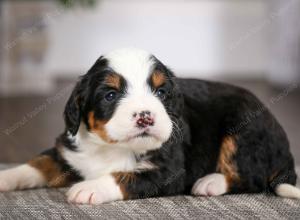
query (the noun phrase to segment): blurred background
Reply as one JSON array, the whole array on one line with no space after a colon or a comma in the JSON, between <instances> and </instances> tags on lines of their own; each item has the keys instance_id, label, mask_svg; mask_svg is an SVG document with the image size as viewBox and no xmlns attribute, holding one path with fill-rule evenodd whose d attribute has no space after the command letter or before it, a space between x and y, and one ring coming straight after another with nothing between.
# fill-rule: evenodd
<instances>
[{"instance_id":1,"label":"blurred background","mask_svg":"<svg viewBox=\"0 0 300 220\"><path fill-rule=\"evenodd\" d=\"M64 128L62 114L64 106L78 76L84 74L100 55L116 48L132 46L148 50L173 69L178 76L229 82L249 89L261 99L275 115L286 130L290 140L292 150L298 165L300 161L300 136L299 127L300 91L300 0L143 0L88 0L10 1L1 0L0 5L0 163L9 162L21 162L29 159L34 155L54 145L55 138Z\"/></svg>"}]
</instances>

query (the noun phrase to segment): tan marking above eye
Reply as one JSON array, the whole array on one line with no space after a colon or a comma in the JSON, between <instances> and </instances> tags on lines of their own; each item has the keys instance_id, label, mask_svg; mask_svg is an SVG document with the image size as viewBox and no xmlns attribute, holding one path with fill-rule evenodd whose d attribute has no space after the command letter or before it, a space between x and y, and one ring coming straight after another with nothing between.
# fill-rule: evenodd
<instances>
[{"instance_id":1,"label":"tan marking above eye","mask_svg":"<svg viewBox=\"0 0 300 220\"><path fill-rule=\"evenodd\" d=\"M108 84L108 86L118 90L120 90L121 86L121 78L118 74L114 73L110 73L110 75L109 73L107 77L106 75L105 82L107 86Z\"/></svg>"},{"instance_id":2,"label":"tan marking above eye","mask_svg":"<svg viewBox=\"0 0 300 220\"><path fill-rule=\"evenodd\" d=\"M151 77L151 78L154 88L158 88L163 85L166 81L166 77L165 76L162 72L157 71L153 73Z\"/></svg>"},{"instance_id":3,"label":"tan marking above eye","mask_svg":"<svg viewBox=\"0 0 300 220\"><path fill-rule=\"evenodd\" d=\"M221 147L220 150L219 158L217 166L217 171L225 175L227 182L229 186L230 187L234 182L239 180L239 177L237 168L236 163L233 159L234 155L236 154L237 148L236 142L233 136L226 136L222 141Z\"/></svg>"},{"instance_id":4,"label":"tan marking above eye","mask_svg":"<svg viewBox=\"0 0 300 220\"><path fill-rule=\"evenodd\" d=\"M105 141L109 143L114 143L117 142L108 137L107 132L105 128L105 124L108 122L105 120L96 120L94 114L93 110L92 112L89 112L88 117L88 121L91 131L95 133L99 136Z\"/></svg>"}]
</instances>

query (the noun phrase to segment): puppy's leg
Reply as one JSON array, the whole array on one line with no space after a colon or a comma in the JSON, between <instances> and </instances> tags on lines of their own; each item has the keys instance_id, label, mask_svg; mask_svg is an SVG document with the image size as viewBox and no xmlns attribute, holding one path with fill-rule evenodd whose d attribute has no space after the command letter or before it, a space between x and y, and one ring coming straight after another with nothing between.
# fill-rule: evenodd
<instances>
[{"instance_id":1,"label":"puppy's leg","mask_svg":"<svg viewBox=\"0 0 300 220\"><path fill-rule=\"evenodd\" d=\"M154 171L148 171L136 173L124 172L116 173L104 176L96 180L85 181L74 185L67 194L68 200L70 202L80 204L100 204L118 200L137 199L147 198L155 196L161 196L174 195L184 191L184 176L185 174L183 170L171 172L169 171L164 171L156 170Z\"/></svg>"},{"instance_id":2,"label":"puppy's leg","mask_svg":"<svg viewBox=\"0 0 300 220\"><path fill-rule=\"evenodd\" d=\"M192 189L191 194L198 196L218 196L227 193L231 190L233 186L239 183L240 179L235 158L237 150L237 145L235 139L231 136L226 136L222 141L219 154L219 159L217 163L216 173L211 174L203 177L197 180Z\"/></svg>"},{"instance_id":3,"label":"puppy's leg","mask_svg":"<svg viewBox=\"0 0 300 220\"><path fill-rule=\"evenodd\" d=\"M240 136L238 140L232 136L228 136L223 139L216 171L217 173L208 175L196 181L192 189L192 195L211 196L216 196L228 193L252 193L269 192L270 190L279 196L291 198L300 198L300 190L295 187L297 177L295 172L293 159L290 153L284 147L284 145L278 146L275 144L269 147L271 151L265 151L266 145L253 144L253 142L248 143L248 139L244 139ZM277 148L278 155L273 155L274 153L272 148Z\"/></svg>"},{"instance_id":4,"label":"puppy's leg","mask_svg":"<svg viewBox=\"0 0 300 220\"><path fill-rule=\"evenodd\" d=\"M224 175L222 174L215 173L206 176L197 180L192 189L192 195L199 196L218 196L227 193L228 188L228 184Z\"/></svg>"},{"instance_id":5,"label":"puppy's leg","mask_svg":"<svg viewBox=\"0 0 300 220\"><path fill-rule=\"evenodd\" d=\"M2 171L0 171L0 192L6 191L10 191L20 189L26 189L30 188L41 187L46 185L46 181L42 174L35 168L34 168L28 164L23 164L23 165L10 169Z\"/></svg>"},{"instance_id":6,"label":"puppy's leg","mask_svg":"<svg viewBox=\"0 0 300 220\"><path fill-rule=\"evenodd\" d=\"M80 178L65 162L61 156L56 148L54 148L43 153L39 156L31 160L26 164L11 169L0 171L0 191L8 191L35 188L48 186L49 187L61 187L69 185L71 182L79 180Z\"/></svg>"},{"instance_id":7,"label":"puppy's leg","mask_svg":"<svg viewBox=\"0 0 300 220\"><path fill-rule=\"evenodd\" d=\"M83 204L101 204L107 202L115 201L124 199L120 186L117 184L113 176L111 175L106 175L98 179L94 180L84 181L76 184L67 192L68 201L72 203Z\"/></svg>"}]
</instances>

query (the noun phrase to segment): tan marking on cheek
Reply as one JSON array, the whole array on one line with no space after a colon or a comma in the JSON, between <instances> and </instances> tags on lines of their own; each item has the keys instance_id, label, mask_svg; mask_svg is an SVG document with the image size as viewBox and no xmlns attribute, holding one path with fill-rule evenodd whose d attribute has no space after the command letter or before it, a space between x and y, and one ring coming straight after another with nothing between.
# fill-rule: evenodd
<instances>
[{"instance_id":1,"label":"tan marking on cheek","mask_svg":"<svg viewBox=\"0 0 300 220\"><path fill-rule=\"evenodd\" d=\"M48 187L62 187L70 185L71 181L70 182L71 173L62 171L60 165L54 161L51 157L46 155L42 155L29 161L28 164L33 167L37 169L44 177L47 182Z\"/></svg>"},{"instance_id":2,"label":"tan marking on cheek","mask_svg":"<svg viewBox=\"0 0 300 220\"><path fill-rule=\"evenodd\" d=\"M164 74L160 72L154 72L152 75L151 79L154 87L157 88L158 88L163 85L166 81L166 78Z\"/></svg>"},{"instance_id":3,"label":"tan marking on cheek","mask_svg":"<svg viewBox=\"0 0 300 220\"><path fill-rule=\"evenodd\" d=\"M126 201L126 199L130 199L130 195L128 191L127 190L127 186L135 181L136 177L134 173L130 172L117 172L112 174L112 175L115 179L116 183L120 186L121 191L123 195L123 197Z\"/></svg>"},{"instance_id":4,"label":"tan marking on cheek","mask_svg":"<svg viewBox=\"0 0 300 220\"><path fill-rule=\"evenodd\" d=\"M96 120L94 116L94 112L90 112L89 115L88 120L90 128L93 133L95 133L105 141L109 143L116 143L116 141L111 139L107 134L107 132L105 128L105 123L106 125L107 121Z\"/></svg>"},{"instance_id":5,"label":"tan marking on cheek","mask_svg":"<svg viewBox=\"0 0 300 220\"><path fill-rule=\"evenodd\" d=\"M217 166L217 171L225 175L229 187L230 187L240 179L238 174L238 170L236 164L236 163L233 158L236 153L237 150L237 146L235 141L233 137L232 136L228 136L223 139L223 140L221 145L219 158Z\"/></svg>"},{"instance_id":6,"label":"tan marking on cheek","mask_svg":"<svg viewBox=\"0 0 300 220\"><path fill-rule=\"evenodd\" d=\"M108 86L118 90L120 90L121 86L121 79L119 75L114 73L109 74L105 79L105 82Z\"/></svg>"}]
</instances>

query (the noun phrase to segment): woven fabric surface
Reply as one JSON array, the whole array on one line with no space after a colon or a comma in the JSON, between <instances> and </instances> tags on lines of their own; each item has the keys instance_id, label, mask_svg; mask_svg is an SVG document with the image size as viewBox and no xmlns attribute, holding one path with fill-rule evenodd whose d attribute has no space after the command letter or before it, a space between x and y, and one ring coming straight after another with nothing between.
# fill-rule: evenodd
<instances>
[{"instance_id":1,"label":"woven fabric surface","mask_svg":"<svg viewBox=\"0 0 300 220\"><path fill-rule=\"evenodd\" d=\"M67 189L41 189L0 193L0 219L26 219L30 220L35 219L123 219L281 219L300 219L300 200L285 199L277 197L271 194L235 195L229 195L217 197L204 198L200 197L184 196L145 199L143 200L121 201L95 206L83 205L72 205L67 203L65 195ZM6 167L0 165L0 169Z\"/></svg>"}]
</instances>

